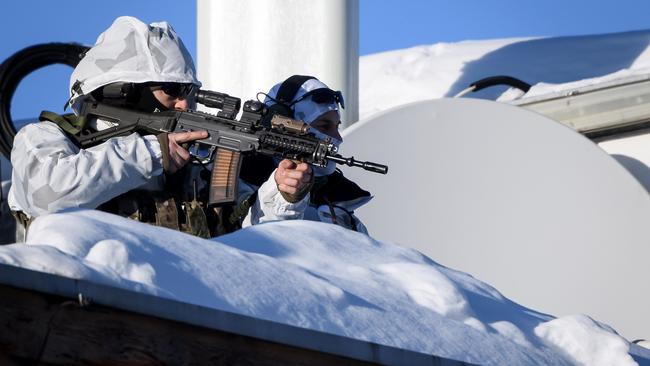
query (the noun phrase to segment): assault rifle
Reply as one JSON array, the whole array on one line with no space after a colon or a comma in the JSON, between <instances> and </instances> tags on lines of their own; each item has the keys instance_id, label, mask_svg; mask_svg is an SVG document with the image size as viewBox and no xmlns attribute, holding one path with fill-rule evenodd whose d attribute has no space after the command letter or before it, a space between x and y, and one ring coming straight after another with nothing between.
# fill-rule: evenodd
<instances>
[{"instance_id":1,"label":"assault rifle","mask_svg":"<svg viewBox=\"0 0 650 366\"><path fill-rule=\"evenodd\" d=\"M205 161L214 159L208 202L209 206L234 202L237 192L237 181L243 154L251 154L256 153L279 158L286 158L308 163L316 166L325 167L329 161L365 169L374 172L387 174L388 166L342 157L329 139L321 140L309 132L309 126L303 122L268 112L266 106L259 101L249 100L244 103L242 115L238 121L236 117L240 110L241 100L226 94L211 91L199 90L197 94L197 102L211 108L221 109L216 115L198 111L168 111L152 113L144 113L90 100L83 101L79 115L87 121L97 118L109 123L112 127L99 131L80 134L77 138L78 145L84 148L95 146L112 137L125 135L135 132L146 134L206 130L209 134L209 138L195 141L189 149L192 154Z\"/></svg>"}]
</instances>

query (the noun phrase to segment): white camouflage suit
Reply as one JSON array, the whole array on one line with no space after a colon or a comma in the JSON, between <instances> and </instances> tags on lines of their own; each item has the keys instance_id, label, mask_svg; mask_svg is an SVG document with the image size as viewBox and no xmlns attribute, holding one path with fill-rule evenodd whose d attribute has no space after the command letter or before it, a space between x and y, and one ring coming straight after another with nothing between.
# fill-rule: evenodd
<instances>
[{"instance_id":1,"label":"white camouflage suit","mask_svg":"<svg viewBox=\"0 0 650 366\"><path fill-rule=\"evenodd\" d=\"M30 218L71 208L93 208L123 193L138 188L158 189L162 180L162 154L159 142L155 136L141 136L135 133L124 137L115 137L93 148L79 149L54 122L40 122L27 125L16 134L11 156L13 168L11 188L8 199L11 210L24 212ZM138 83L147 82L171 82L200 84L195 75L195 69L191 56L173 29L165 22L146 24L133 17L119 17L99 38L73 71L70 81L71 97L70 101L76 113L81 100L92 91L107 84L122 81ZM97 129L102 129L102 121L95 121Z\"/></svg>"}]
</instances>

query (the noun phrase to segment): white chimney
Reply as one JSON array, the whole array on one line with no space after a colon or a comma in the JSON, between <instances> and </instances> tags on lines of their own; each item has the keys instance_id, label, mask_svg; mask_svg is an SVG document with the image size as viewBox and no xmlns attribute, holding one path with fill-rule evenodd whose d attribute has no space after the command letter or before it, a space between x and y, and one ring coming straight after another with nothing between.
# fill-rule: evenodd
<instances>
[{"instance_id":1,"label":"white chimney","mask_svg":"<svg viewBox=\"0 0 650 366\"><path fill-rule=\"evenodd\" d=\"M254 99L258 92L266 92L275 84L294 74L313 75L335 90L341 90L344 94L346 109L342 111L342 122L344 127L358 120L358 30L359 8L358 0L267 0L263 1L245 0L197 0L197 59L198 75L205 89L215 90L239 97L243 100Z\"/></svg>"}]
</instances>

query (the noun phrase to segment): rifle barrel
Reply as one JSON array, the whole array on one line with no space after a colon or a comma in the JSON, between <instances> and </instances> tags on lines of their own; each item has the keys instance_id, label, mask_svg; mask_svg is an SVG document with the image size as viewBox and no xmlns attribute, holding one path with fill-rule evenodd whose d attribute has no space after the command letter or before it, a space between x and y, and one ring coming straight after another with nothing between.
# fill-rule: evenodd
<instances>
[{"instance_id":1,"label":"rifle barrel","mask_svg":"<svg viewBox=\"0 0 650 366\"><path fill-rule=\"evenodd\" d=\"M355 160L354 157L346 158L338 154L336 155L330 155L325 158L327 159L336 162L337 164L341 164L350 166L363 168L365 170L377 173L383 174L387 174L388 170L388 166L372 162L367 162Z\"/></svg>"}]
</instances>

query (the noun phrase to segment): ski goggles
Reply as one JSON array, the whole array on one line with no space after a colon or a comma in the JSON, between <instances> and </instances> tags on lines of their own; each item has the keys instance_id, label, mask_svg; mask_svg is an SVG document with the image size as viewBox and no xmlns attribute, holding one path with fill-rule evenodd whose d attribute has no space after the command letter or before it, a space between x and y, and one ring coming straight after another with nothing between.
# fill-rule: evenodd
<instances>
[{"instance_id":1,"label":"ski goggles","mask_svg":"<svg viewBox=\"0 0 650 366\"><path fill-rule=\"evenodd\" d=\"M160 83L150 84L151 91L158 90L162 90L166 94L173 98L186 99L191 95L195 93L197 89L195 84L189 83L179 83L170 82L166 83Z\"/></svg>"},{"instance_id":2,"label":"ski goggles","mask_svg":"<svg viewBox=\"0 0 650 366\"><path fill-rule=\"evenodd\" d=\"M341 91L334 91L330 89L326 88L318 88L320 89L315 89L306 93L299 98L287 105L291 107L297 103L309 97L310 97L313 102L320 104L338 104L341 108L345 109L345 105L343 97Z\"/></svg>"}]
</instances>

